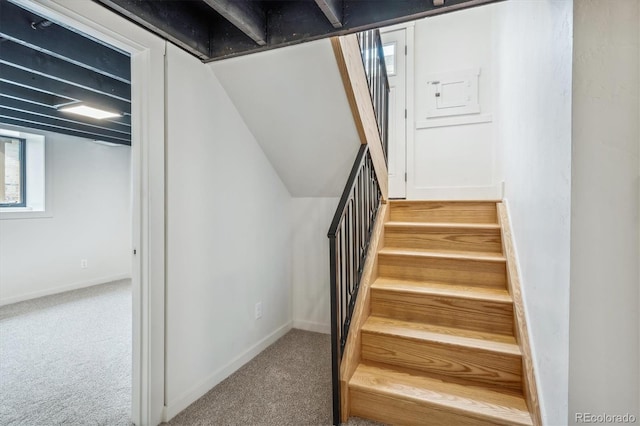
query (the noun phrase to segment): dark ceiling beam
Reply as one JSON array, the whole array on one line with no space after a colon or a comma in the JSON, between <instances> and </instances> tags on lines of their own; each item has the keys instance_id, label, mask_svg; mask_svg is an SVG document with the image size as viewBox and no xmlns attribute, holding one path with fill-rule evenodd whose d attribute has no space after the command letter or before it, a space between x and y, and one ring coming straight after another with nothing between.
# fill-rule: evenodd
<instances>
[{"instance_id":1,"label":"dark ceiling beam","mask_svg":"<svg viewBox=\"0 0 640 426\"><path fill-rule=\"evenodd\" d=\"M315 0L315 1L334 28L342 28L343 0Z\"/></svg>"},{"instance_id":2,"label":"dark ceiling beam","mask_svg":"<svg viewBox=\"0 0 640 426\"><path fill-rule=\"evenodd\" d=\"M326 18L321 9L312 1L281 2L269 12L269 25L268 32L270 45L276 46L298 43L302 41L311 40L324 37L336 31L336 30Z\"/></svg>"},{"instance_id":3,"label":"dark ceiling beam","mask_svg":"<svg viewBox=\"0 0 640 426\"><path fill-rule=\"evenodd\" d=\"M263 46L267 44L267 29L266 14L260 2L248 0L202 0L209 6L253 40L258 45Z\"/></svg>"},{"instance_id":4,"label":"dark ceiling beam","mask_svg":"<svg viewBox=\"0 0 640 426\"><path fill-rule=\"evenodd\" d=\"M0 95L0 108L4 108L36 115L62 121L69 122L74 124L91 126L96 128L95 132L100 132L104 130L116 132L127 138L131 138L131 127L125 123L120 123L116 121L99 120L81 116L76 114L66 113L55 108L36 105L18 100L6 98Z\"/></svg>"},{"instance_id":5,"label":"dark ceiling beam","mask_svg":"<svg viewBox=\"0 0 640 426\"><path fill-rule=\"evenodd\" d=\"M77 130L73 128L65 126L63 122L56 122L52 124L45 123L36 116L25 115L21 117L16 117L12 115L5 115L4 112L0 111L0 123L36 129L85 138L93 140L97 140L124 145L131 145L131 141L129 140L118 138L113 138L103 134L96 133Z\"/></svg>"},{"instance_id":6,"label":"dark ceiling beam","mask_svg":"<svg viewBox=\"0 0 640 426\"><path fill-rule=\"evenodd\" d=\"M344 9L343 23L345 28L355 31L397 24L450 12L483 4L495 2L500 0L446 0L443 6L435 6L433 0L394 0L390 1L370 0L344 0Z\"/></svg>"},{"instance_id":7,"label":"dark ceiling beam","mask_svg":"<svg viewBox=\"0 0 640 426\"><path fill-rule=\"evenodd\" d=\"M70 103L75 101L68 99L30 89L0 81L0 96L20 100L42 106L53 107Z\"/></svg>"},{"instance_id":8,"label":"dark ceiling beam","mask_svg":"<svg viewBox=\"0 0 640 426\"><path fill-rule=\"evenodd\" d=\"M76 131L72 129L68 129L61 126L51 126L36 122L14 119L10 117L5 117L0 115L0 124L5 124L20 127L28 127L28 128L46 131L89 139L96 140L127 146L131 146L131 141L123 141L119 139L114 139L100 135L81 132Z\"/></svg>"},{"instance_id":9,"label":"dark ceiling beam","mask_svg":"<svg viewBox=\"0 0 640 426\"><path fill-rule=\"evenodd\" d=\"M446 0L442 6L439 1L429 0L210 0L185 1L167 0L94 0L106 6L176 44L206 62L223 59L329 37L343 35L410 21L503 0Z\"/></svg>"},{"instance_id":10,"label":"dark ceiling beam","mask_svg":"<svg viewBox=\"0 0 640 426\"><path fill-rule=\"evenodd\" d=\"M47 93L54 95L77 100L88 105L107 110L122 113L131 114L131 103L125 101L107 96L82 88L36 74L4 64L0 64L0 81Z\"/></svg>"},{"instance_id":11,"label":"dark ceiling beam","mask_svg":"<svg viewBox=\"0 0 640 426\"><path fill-rule=\"evenodd\" d=\"M72 121L66 121L37 114L30 112L19 111L3 107L0 106L0 115L11 118L26 121L40 122L40 123L51 126L56 126L90 134L98 135L126 142L130 142L131 136L123 133L100 128Z\"/></svg>"},{"instance_id":12,"label":"dark ceiling beam","mask_svg":"<svg viewBox=\"0 0 640 426\"><path fill-rule=\"evenodd\" d=\"M38 26L34 30L30 24L41 22L42 18L15 5L5 0L1 0L0 5L0 36L25 45L91 70L129 83L131 79L130 68L130 58L126 55L75 32L56 24L46 26Z\"/></svg>"},{"instance_id":13,"label":"dark ceiling beam","mask_svg":"<svg viewBox=\"0 0 640 426\"><path fill-rule=\"evenodd\" d=\"M204 59L210 57L210 48L209 44L210 28L206 17L189 8L191 2L171 1L118 0L95 0L126 18L142 26L168 40L199 58Z\"/></svg>"},{"instance_id":14,"label":"dark ceiling beam","mask_svg":"<svg viewBox=\"0 0 640 426\"><path fill-rule=\"evenodd\" d=\"M259 46L251 39L239 29L218 14L214 13L211 19L211 26L215 31L212 30L210 41L211 50L209 58L224 57L229 57L243 54L252 51L257 48L261 49L267 46ZM212 59L205 59L204 62L210 61Z\"/></svg>"},{"instance_id":15,"label":"dark ceiling beam","mask_svg":"<svg viewBox=\"0 0 640 426\"><path fill-rule=\"evenodd\" d=\"M267 2L267 46L248 46L244 40L230 37L216 29L212 34L212 56L206 62L213 61L329 37L349 34L364 30L392 25L467 8L495 2L503 0L446 0L444 6L434 6L433 0L341 0L343 14L341 18L342 27L336 28L330 23L324 12L315 1L301 0L297 1L281 1ZM222 44L224 48L217 47ZM323 0L329 4L329 0Z\"/></svg>"},{"instance_id":16,"label":"dark ceiling beam","mask_svg":"<svg viewBox=\"0 0 640 426\"><path fill-rule=\"evenodd\" d=\"M127 101L131 98L131 88L130 84L96 73L74 64L10 41L7 41L0 46L0 62L67 83L122 100Z\"/></svg>"}]
</instances>

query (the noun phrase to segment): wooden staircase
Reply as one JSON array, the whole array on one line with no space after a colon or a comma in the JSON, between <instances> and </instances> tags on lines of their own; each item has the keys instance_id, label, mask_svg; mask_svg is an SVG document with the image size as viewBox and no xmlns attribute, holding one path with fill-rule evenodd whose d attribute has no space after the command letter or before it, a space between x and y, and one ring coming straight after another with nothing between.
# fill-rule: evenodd
<instances>
[{"instance_id":1,"label":"wooden staircase","mask_svg":"<svg viewBox=\"0 0 640 426\"><path fill-rule=\"evenodd\" d=\"M426 202L390 201L383 232L377 247L377 257L363 303L367 303L358 331L359 351L348 382L348 414L390 424L423 425L533 425L538 416L530 414L527 404L526 371L518 330L506 259L503 250L502 232L496 202Z\"/></svg>"}]
</instances>

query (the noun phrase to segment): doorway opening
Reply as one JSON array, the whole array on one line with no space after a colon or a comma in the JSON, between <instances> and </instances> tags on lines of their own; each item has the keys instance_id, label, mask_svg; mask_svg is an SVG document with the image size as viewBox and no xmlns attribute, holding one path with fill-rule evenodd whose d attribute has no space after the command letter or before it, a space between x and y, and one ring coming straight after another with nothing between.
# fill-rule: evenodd
<instances>
[{"instance_id":1,"label":"doorway opening","mask_svg":"<svg viewBox=\"0 0 640 426\"><path fill-rule=\"evenodd\" d=\"M107 424L130 424L132 420L133 372L132 250L131 63L129 54L63 25L48 16L11 2L1 2L0 11L2 15L0 59L2 79L0 83L0 241L0 334L0 374L2 384L0 424L86 423Z\"/></svg>"},{"instance_id":2,"label":"doorway opening","mask_svg":"<svg viewBox=\"0 0 640 426\"><path fill-rule=\"evenodd\" d=\"M10 2L3 0L1 6L17 6L46 19L32 24L45 28L50 25L46 21L54 22L61 27L83 35L96 42L114 47L127 55L130 61L131 89L131 145L130 152L129 209L127 219L132 237L126 250L131 263L131 341L131 404L129 421L135 424L157 424L161 422L164 399L164 58L165 43L120 17L91 2L50 1L45 4L31 0L15 0ZM90 259L82 257L79 268L86 264L89 270L93 264ZM34 217L45 217L49 211L31 213ZM18 213L3 211L0 216L7 218ZM0 282L0 296L3 288L5 282ZM8 27L3 22L2 31ZM0 224L11 222L0 220Z\"/></svg>"}]
</instances>

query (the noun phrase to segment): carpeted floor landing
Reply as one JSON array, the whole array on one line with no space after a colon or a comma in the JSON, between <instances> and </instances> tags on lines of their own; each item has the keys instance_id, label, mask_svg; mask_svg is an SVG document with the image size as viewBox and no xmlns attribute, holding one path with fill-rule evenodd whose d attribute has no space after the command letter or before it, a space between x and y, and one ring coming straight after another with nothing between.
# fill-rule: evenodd
<instances>
[{"instance_id":1,"label":"carpeted floor landing","mask_svg":"<svg viewBox=\"0 0 640 426\"><path fill-rule=\"evenodd\" d=\"M89 425L117 426L130 424L131 394L132 324L131 285L129 279L112 283L64 293L0 307L0 425L14 426Z\"/></svg>"},{"instance_id":2,"label":"carpeted floor landing","mask_svg":"<svg viewBox=\"0 0 640 426\"><path fill-rule=\"evenodd\" d=\"M127 280L0 307L0 425L23 426L82 425L119 426L129 425L131 397L131 284ZM327 426L331 425L331 363L330 336L293 329L279 340L174 418L168 425L195 426ZM348 424L354 426L372 426L378 424L353 417Z\"/></svg>"},{"instance_id":3,"label":"carpeted floor landing","mask_svg":"<svg viewBox=\"0 0 640 426\"><path fill-rule=\"evenodd\" d=\"M331 367L330 336L294 329L287 334L170 421L168 424L174 426L253 425L258 426L327 426L332 424L331 393ZM352 418L347 425L354 426L373 426L379 424L362 419Z\"/></svg>"}]
</instances>

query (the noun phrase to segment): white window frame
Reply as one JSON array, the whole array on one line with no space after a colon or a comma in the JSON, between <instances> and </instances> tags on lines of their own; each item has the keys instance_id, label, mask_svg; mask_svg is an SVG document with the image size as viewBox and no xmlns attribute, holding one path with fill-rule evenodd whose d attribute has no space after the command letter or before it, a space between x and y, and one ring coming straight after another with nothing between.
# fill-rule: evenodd
<instances>
[{"instance_id":1,"label":"white window frame","mask_svg":"<svg viewBox=\"0 0 640 426\"><path fill-rule=\"evenodd\" d=\"M10 126L0 125L0 134L24 139L26 144L26 156L25 160L26 174L26 207L0 207L0 220L9 220L53 217L52 168L47 153L47 148L44 135L26 132L21 129Z\"/></svg>"}]
</instances>

